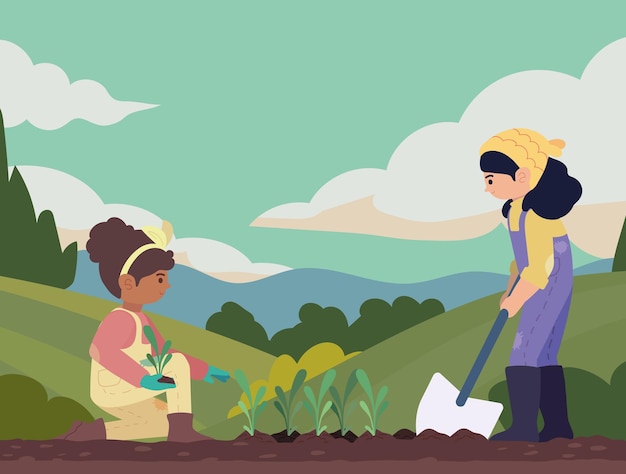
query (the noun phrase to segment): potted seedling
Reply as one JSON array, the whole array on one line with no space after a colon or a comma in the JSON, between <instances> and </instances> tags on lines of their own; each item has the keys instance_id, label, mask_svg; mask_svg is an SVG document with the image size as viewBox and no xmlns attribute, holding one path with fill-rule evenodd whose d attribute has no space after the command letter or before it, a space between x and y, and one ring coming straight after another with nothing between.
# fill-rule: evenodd
<instances>
[{"instance_id":1,"label":"potted seedling","mask_svg":"<svg viewBox=\"0 0 626 474\"><path fill-rule=\"evenodd\" d=\"M162 383L175 384L175 382L173 378L163 375L163 370L172 357L172 354L168 352L171 346L171 341L169 340L165 341L160 351L159 350L154 332L149 325L145 325L143 328L144 333L151 345L154 353L154 357L151 353L146 354L148 360L154 367L157 374L162 376L157 380Z\"/></svg>"}]
</instances>

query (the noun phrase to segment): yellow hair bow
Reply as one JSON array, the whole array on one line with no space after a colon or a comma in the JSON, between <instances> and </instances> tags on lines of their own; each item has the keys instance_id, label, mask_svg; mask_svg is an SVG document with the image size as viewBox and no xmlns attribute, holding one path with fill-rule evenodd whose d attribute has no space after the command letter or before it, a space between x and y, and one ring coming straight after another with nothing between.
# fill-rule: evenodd
<instances>
[{"instance_id":1,"label":"yellow hair bow","mask_svg":"<svg viewBox=\"0 0 626 474\"><path fill-rule=\"evenodd\" d=\"M150 249L157 248L164 250L171 239L173 232L173 228L170 222L164 220L161 229L153 226L145 226L140 229L153 241L151 243L141 246L132 253L125 262L120 271L120 276L128 273L129 270L132 265L141 254Z\"/></svg>"}]
</instances>

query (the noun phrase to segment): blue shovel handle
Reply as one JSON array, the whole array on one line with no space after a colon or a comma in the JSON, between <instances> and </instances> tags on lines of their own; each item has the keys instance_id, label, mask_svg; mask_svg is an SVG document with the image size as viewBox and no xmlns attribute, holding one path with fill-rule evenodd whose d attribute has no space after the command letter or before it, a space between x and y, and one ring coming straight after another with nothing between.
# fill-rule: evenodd
<instances>
[{"instance_id":1,"label":"blue shovel handle","mask_svg":"<svg viewBox=\"0 0 626 474\"><path fill-rule=\"evenodd\" d=\"M479 353L457 398L456 402L457 406L464 406L486 362L488 357L492 350L508 318L508 311L503 308L499 313ZM510 295L520 279L518 275L509 293Z\"/></svg>"}]
</instances>

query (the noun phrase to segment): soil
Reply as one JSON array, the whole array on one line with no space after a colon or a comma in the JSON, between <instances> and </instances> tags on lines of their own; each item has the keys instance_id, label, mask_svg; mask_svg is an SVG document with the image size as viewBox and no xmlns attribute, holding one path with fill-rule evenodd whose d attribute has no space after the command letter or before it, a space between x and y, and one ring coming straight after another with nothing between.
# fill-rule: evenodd
<instances>
[{"instance_id":1,"label":"soil","mask_svg":"<svg viewBox=\"0 0 626 474\"><path fill-rule=\"evenodd\" d=\"M158 379L158 382L171 384L175 385L175 383L174 379L168 376L163 376Z\"/></svg>"},{"instance_id":2,"label":"soil","mask_svg":"<svg viewBox=\"0 0 626 474\"><path fill-rule=\"evenodd\" d=\"M626 472L626 440L616 440L598 436L570 439L559 438L543 443L488 441L482 436L463 429L450 437L428 430L417 436L409 430L401 430L393 435L379 432L374 436L366 432L358 437L352 433L322 433L318 436L313 432L301 434L294 432L289 437L285 431L273 435L257 432L253 436L245 433L230 441L210 440L187 443L161 442L149 443L130 441L0 440L0 472L33 472L32 461L37 461L37 473L45 465L43 472L83 472L87 469L99 471L100 465L110 470L119 466L123 473L130 464L142 463L137 468L149 468L150 474L177 471L205 473L217 468L220 473L245 471L281 473L306 472L345 472L355 469L364 472L380 472L391 468L395 471L425 469L430 472L502 472L505 468L508 474L533 470L533 474L548 473L566 469L568 474L580 472Z\"/></svg>"}]
</instances>

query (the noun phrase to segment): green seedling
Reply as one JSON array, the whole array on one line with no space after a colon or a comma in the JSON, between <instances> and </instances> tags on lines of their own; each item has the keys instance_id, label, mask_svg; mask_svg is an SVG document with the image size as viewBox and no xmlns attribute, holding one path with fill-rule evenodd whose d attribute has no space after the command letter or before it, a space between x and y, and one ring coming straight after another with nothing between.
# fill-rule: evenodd
<instances>
[{"instance_id":1,"label":"green seedling","mask_svg":"<svg viewBox=\"0 0 626 474\"><path fill-rule=\"evenodd\" d=\"M262 385L258 390L253 400L248 380L242 370L238 369L234 371L234 377L242 389L248 400L250 408L241 400L237 404L246 416L249 424L242 427L252 436L254 436L256 420L265 407L267 402L265 401L260 403L264 396L266 391L266 386Z\"/></svg>"},{"instance_id":2,"label":"green seedling","mask_svg":"<svg viewBox=\"0 0 626 474\"><path fill-rule=\"evenodd\" d=\"M370 421L370 425L366 425L365 427L374 437L376 433L378 420L380 416L388 406L389 402L387 401L383 401L388 391L388 386L383 386L381 387L376 398L374 398L374 394L368 377L364 370L358 368L356 375L358 381L363 388L367 395L370 403L369 407L362 399L360 402L360 406L366 414Z\"/></svg>"},{"instance_id":3,"label":"green seedling","mask_svg":"<svg viewBox=\"0 0 626 474\"><path fill-rule=\"evenodd\" d=\"M313 418L316 430L316 436L319 436L327 427L326 425L322 425L323 418L332 405L332 401L328 400L325 405L321 407L324 398L336 375L336 371L334 369L330 369L324 376L321 384L319 393L317 398L316 398L312 389L308 386L304 386L304 392L308 400L304 402L304 406Z\"/></svg>"},{"instance_id":4,"label":"green seedling","mask_svg":"<svg viewBox=\"0 0 626 474\"><path fill-rule=\"evenodd\" d=\"M296 394L301 387L306 377L307 373L305 369L300 369L296 374L293 380L288 399L281 386L275 386L275 392L278 398L279 399L274 401L274 405L283 417L286 425L287 436L291 436L297 427L290 424L303 405L303 401L298 401L292 411L292 405Z\"/></svg>"},{"instance_id":5,"label":"green seedling","mask_svg":"<svg viewBox=\"0 0 626 474\"><path fill-rule=\"evenodd\" d=\"M347 402L351 393L357 384L356 370L354 370L348 378L345 389L343 399L340 396L339 392L335 386L330 386L329 391L333 401L331 408L337 417L340 425L341 435L344 437L350 428L347 424L347 420L350 415L356 406L356 401L353 400L348 406Z\"/></svg>"},{"instance_id":6,"label":"green seedling","mask_svg":"<svg viewBox=\"0 0 626 474\"><path fill-rule=\"evenodd\" d=\"M151 345L155 355L149 354L151 353L146 354L148 360L154 367L158 375L162 375L165 367L172 357L172 354L168 352L171 346L171 341L169 340L165 341L161 350L159 350L155 334L149 325L144 325L143 331Z\"/></svg>"}]
</instances>

